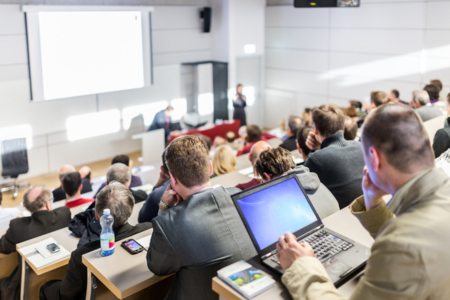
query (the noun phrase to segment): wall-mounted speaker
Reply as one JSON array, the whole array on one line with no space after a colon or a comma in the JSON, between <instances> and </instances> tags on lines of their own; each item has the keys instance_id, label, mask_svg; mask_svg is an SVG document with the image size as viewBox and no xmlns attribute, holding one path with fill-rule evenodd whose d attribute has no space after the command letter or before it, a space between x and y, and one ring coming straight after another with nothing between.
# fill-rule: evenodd
<instances>
[{"instance_id":1,"label":"wall-mounted speaker","mask_svg":"<svg viewBox=\"0 0 450 300\"><path fill-rule=\"evenodd\" d=\"M202 31L206 33L208 33L210 32L211 24L212 11L211 7L203 7L200 11L200 18L202 25Z\"/></svg>"},{"instance_id":2,"label":"wall-mounted speaker","mask_svg":"<svg viewBox=\"0 0 450 300\"><path fill-rule=\"evenodd\" d=\"M298 8L311 7L359 7L360 5L360 0L294 0L294 7Z\"/></svg>"}]
</instances>

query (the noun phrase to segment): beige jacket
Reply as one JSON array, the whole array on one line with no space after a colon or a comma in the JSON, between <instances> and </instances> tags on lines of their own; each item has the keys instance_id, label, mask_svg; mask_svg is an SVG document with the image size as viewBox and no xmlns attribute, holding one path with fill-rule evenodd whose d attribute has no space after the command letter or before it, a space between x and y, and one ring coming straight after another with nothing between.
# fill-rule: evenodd
<instances>
[{"instance_id":1,"label":"beige jacket","mask_svg":"<svg viewBox=\"0 0 450 300\"><path fill-rule=\"evenodd\" d=\"M389 209L383 204L366 212L362 196L351 204L352 213L356 216L375 239L365 271L350 299L370 300L374 299L391 300L450 299L450 180L442 170L435 168L421 174L408 182L397 191L389 205ZM296 260L290 268L284 273L282 280L294 299L344 299L335 288L321 264L315 257L303 257Z\"/></svg>"}]
</instances>

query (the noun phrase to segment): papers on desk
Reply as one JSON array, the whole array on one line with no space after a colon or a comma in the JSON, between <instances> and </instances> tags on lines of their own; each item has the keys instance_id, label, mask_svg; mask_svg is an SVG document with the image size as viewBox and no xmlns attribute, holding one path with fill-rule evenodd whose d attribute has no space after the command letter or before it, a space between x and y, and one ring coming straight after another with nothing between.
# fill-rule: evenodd
<instances>
[{"instance_id":1,"label":"papers on desk","mask_svg":"<svg viewBox=\"0 0 450 300\"><path fill-rule=\"evenodd\" d=\"M150 235L146 236L137 240L136 241L141 245L147 250L148 250L150 244L151 236L153 235Z\"/></svg>"},{"instance_id":2,"label":"papers on desk","mask_svg":"<svg viewBox=\"0 0 450 300\"><path fill-rule=\"evenodd\" d=\"M239 173L240 173L251 178L255 177L254 176L253 171L253 167L251 166L252 167L245 168L239 171Z\"/></svg>"},{"instance_id":3,"label":"papers on desk","mask_svg":"<svg viewBox=\"0 0 450 300\"><path fill-rule=\"evenodd\" d=\"M66 250L63 246L57 243L54 239L50 237L43 240L34 244L27 246L21 249L22 255L27 258L30 263L37 268L41 268L51 264L57 261L59 261L69 257L70 256L70 252ZM60 250L58 252L52 253L47 249L47 245L52 244L52 243L57 244Z\"/></svg>"}]
</instances>

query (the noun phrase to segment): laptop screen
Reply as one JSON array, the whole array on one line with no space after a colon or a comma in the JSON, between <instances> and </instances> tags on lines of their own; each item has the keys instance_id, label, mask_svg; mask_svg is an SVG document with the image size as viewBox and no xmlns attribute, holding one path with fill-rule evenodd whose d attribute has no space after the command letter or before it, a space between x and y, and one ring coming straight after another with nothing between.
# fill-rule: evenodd
<instances>
[{"instance_id":1,"label":"laptop screen","mask_svg":"<svg viewBox=\"0 0 450 300\"><path fill-rule=\"evenodd\" d=\"M278 238L284 233L289 232L293 233L319 220L318 219L310 204L295 177L290 176L272 185L265 186L261 189L256 188L253 192L245 193L236 200L237 205L242 217L259 248L263 249L278 241Z\"/></svg>"}]
</instances>

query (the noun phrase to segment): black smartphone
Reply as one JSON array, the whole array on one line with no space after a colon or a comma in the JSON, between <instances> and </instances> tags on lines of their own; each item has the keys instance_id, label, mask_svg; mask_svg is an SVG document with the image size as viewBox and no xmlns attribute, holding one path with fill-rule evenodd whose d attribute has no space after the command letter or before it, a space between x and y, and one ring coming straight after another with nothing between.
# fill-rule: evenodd
<instances>
[{"instance_id":1,"label":"black smartphone","mask_svg":"<svg viewBox=\"0 0 450 300\"><path fill-rule=\"evenodd\" d=\"M125 250L131 254L136 254L142 252L145 248L136 241L137 240L131 239L129 239L122 242L121 245Z\"/></svg>"},{"instance_id":2,"label":"black smartphone","mask_svg":"<svg viewBox=\"0 0 450 300\"><path fill-rule=\"evenodd\" d=\"M52 253L52 254L60 251L60 247L56 244L54 243L50 243L52 244L48 244L46 247L49 252Z\"/></svg>"}]
</instances>

